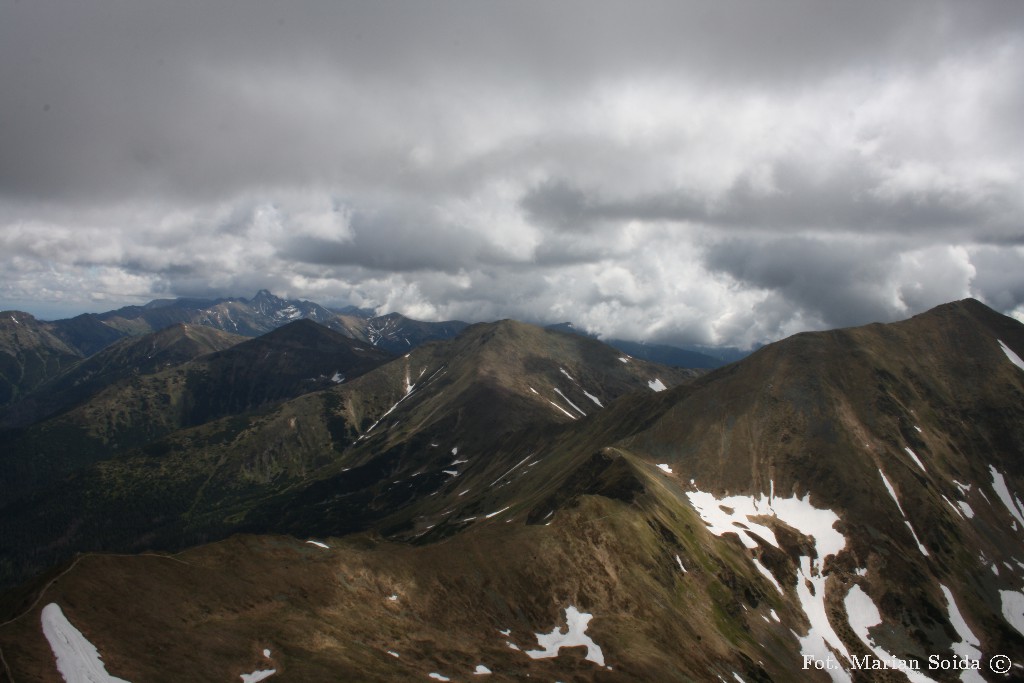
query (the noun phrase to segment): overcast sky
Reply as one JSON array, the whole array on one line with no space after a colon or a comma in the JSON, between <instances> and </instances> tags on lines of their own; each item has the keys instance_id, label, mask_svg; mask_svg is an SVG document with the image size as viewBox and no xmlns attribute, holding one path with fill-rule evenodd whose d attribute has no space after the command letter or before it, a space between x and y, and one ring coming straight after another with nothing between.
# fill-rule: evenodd
<instances>
[{"instance_id":1,"label":"overcast sky","mask_svg":"<svg viewBox=\"0 0 1024 683\"><path fill-rule=\"evenodd\" d=\"M174 296L251 296L260 288L329 305L351 303L426 319L573 321L603 335L659 341L747 345L805 330L901 319L943 302L971 296L1024 320L1024 2L813 1L601 2L536 1L394 2L0 0L0 305L49 318Z\"/></svg>"}]
</instances>

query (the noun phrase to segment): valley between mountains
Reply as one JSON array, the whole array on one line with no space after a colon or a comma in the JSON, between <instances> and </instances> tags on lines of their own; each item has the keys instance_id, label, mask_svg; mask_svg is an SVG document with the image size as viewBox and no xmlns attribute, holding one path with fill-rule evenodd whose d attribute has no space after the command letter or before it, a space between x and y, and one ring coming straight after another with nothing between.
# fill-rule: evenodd
<instances>
[{"instance_id":1,"label":"valley between mountains","mask_svg":"<svg viewBox=\"0 0 1024 683\"><path fill-rule=\"evenodd\" d=\"M378 319L358 310L338 312L261 293L255 299L168 303L47 324L15 311L0 314L3 409L0 419L0 680L14 681L746 681L1024 681L1024 326L971 299L947 304L902 322L795 335L718 369L687 369L648 362L586 336L510 321L471 325Z\"/></svg>"}]
</instances>

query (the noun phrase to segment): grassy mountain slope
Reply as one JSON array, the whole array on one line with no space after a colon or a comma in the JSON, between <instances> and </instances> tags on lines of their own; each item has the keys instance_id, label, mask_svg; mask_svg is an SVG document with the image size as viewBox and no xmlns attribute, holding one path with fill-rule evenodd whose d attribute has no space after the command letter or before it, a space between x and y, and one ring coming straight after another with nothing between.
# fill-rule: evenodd
<instances>
[{"instance_id":1,"label":"grassy mountain slope","mask_svg":"<svg viewBox=\"0 0 1024 683\"><path fill-rule=\"evenodd\" d=\"M262 289L252 299L236 298L209 300L193 299L155 300L143 306L131 306L100 314L99 318L107 325L126 334L134 335L159 330L174 324L183 323L206 326L249 337L259 336L290 322L300 319L312 320L344 333L345 325L338 315L310 301L287 301Z\"/></svg>"},{"instance_id":2,"label":"grassy mountain slope","mask_svg":"<svg viewBox=\"0 0 1024 683\"><path fill-rule=\"evenodd\" d=\"M619 447L670 466L677 484L723 497L729 493L809 497L814 506L834 511L841 518L846 547L831 566L839 581L830 583L829 608L839 611L852 583L873 597L889 629L877 639L900 656L921 657L946 648L952 636L940 584L952 591L987 652L1021 651L1024 639L1001 618L1002 591L1018 591L1024 581L1024 530L1019 507L1002 503L999 490L1003 481L1011 491L1024 492L1024 371L1014 365L1000 344L1024 353L1024 329L1018 322L1000 315L972 300L946 305L901 323L799 335L763 349L744 361L707 376L663 398L672 404L646 429L617 443Z\"/></svg>"},{"instance_id":3,"label":"grassy mountain slope","mask_svg":"<svg viewBox=\"0 0 1024 683\"><path fill-rule=\"evenodd\" d=\"M79 361L28 394L0 420L4 427L27 425L84 401L109 386L133 376L151 374L210 353L229 348L247 339L243 337L229 334L210 328L180 323L151 334L123 339L89 357Z\"/></svg>"},{"instance_id":4,"label":"grassy mountain slope","mask_svg":"<svg viewBox=\"0 0 1024 683\"><path fill-rule=\"evenodd\" d=\"M83 356L87 357L103 349L124 337L127 333L107 325L99 315L92 313L78 315L69 319L58 320L50 322L44 324L49 331Z\"/></svg>"},{"instance_id":5,"label":"grassy mountain slope","mask_svg":"<svg viewBox=\"0 0 1024 683\"><path fill-rule=\"evenodd\" d=\"M0 311L0 408L18 401L26 394L56 375L81 358L81 354L54 335L42 324L29 314L18 311Z\"/></svg>"},{"instance_id":6,"label":"grassy mountain slope","mask_svg":"<svg viewBox=\"0 0 1024 683\"><path fill-rule=\"evenodd\" d=\"M364 322L362 333L373 345L397 354L405 353L414 348L429 341L447 340L455 337L469 325L461 321L427 322L413 320L398 313L390 313L385 315L372 317Z\"/></svg>"},{"instance_id":7,"label":"grassy mountain slope","mask_svg":"<svg viewBox=\"0 0 1024 683\"><path fill-rule=\"evenodd\" d=\"M478 663L492 669L494 680L669 681L907 680L901 672L857 671L850 660L889 655L927 668L929 656L979 662L981 680L1007 680L986 670L994 654L1024 663L1024 471L1024 361L1024 327L970 300L943 306L902 323L798 335L764 348L742 361L687 382L588 340L508 322L471 327L454 342L427 345L346 385L300 397L251 420L213 423L168 436L160 459L134 454L89 470L83 491L114 491L147 515L157 510L145 492L179 490L182 500L162 510L167 522L184 519L176 533L226 533L230 527L292 536L242 536L168 557L86 556L53 584L39 583L0 631L1 652L17 680L53 675L53 657L38 630L41 606L56 601L99 648L111 673L134 680L221 679L271 667L277 680L425 680L432 673L467 681ZM586 633L602 648L604 664L585 659L584 647L563 649L556 659L534 659L526 651L541 649L536 635L563 627L570 606L594 615ZM139 521L135 545L159 545L156 518ZM833 658L834 670L802 669L806 656ZM932 681L960 680L960 670L923 671ZM118 599L125 584L137 588L131 600ZM652 392L652 372L670 388ZM62 538L74 538L77 529L56 525Z\"/></svg>"},{"instance_id":8,"label":"grassy mountain slope","mask_svg":"<svg viewBox=\"0 0 1024 683\"><path fill-rule=\"evenodd\" d=\"M35 493L37 488L90 463L121 456L179 429L254 410L356 377L386 362L391 357L307 320L299 320L258 338L149 374L130 373L139 352L145 352L151 341L163 342L177 338L187 348L193 341L189 335L165 331L141 343L117 348L96 361L128 361L128 367L107 365L105 374L129 374L64 413L22 429L0 433L4 453L1 460L7 476L0 485L0 493L7 504ZM189 327L194 337L207 338L211 333Z\"/></svg>"},{"instance_id":9,"label":"grassy mountain slope","mask_svg":"<svg viewBox=\"0 0 1024 683\"><path fill-rule=\"evenodd\" d=\"M27 616L0 630L0 647L19 678L31 671L52 670L52 656L38 632L38 608L51 601L65 606L70 619L93 639L111 672L131 680L226 680L254 670L276 668L278 680L313 681L346 680L374 681L427 680L431 672L466 681L480 663L494 672L492 680L653 681L713 680L738 672L747 680L784 680L787 655L798 656L768 625L772 610L798 623L781 601L762 591L755 573L732 548L703 549L701 535L681 546L670 540L647 508L658 502L650 495L634 504L597 495L584 496L575 507L557 513L550 525L524 525L522 511L515 510L470 523L462 534L439 543L417 547L365 538L342 541L320 537L329 549L283 537L238 537L169 558L85 556L53 587ZM601 649L605 665L585 660L583 648L563 649L557 658L532 659L526 652L541 649L535 634L565 627L565 609L571 606L595 615L586 632ZM116 588L125 584L140 587L130 602L135 628L124 619ZM699 527L691 512L679 508L677 524ZM73 610L84 597L111 608ZM757 645L759 637L781 646L767 657ZM686 556L687 573L677 568L676 555Z\"/></svg>"},{"instance_id":10,"label":"grassy mountain slope","mask_svg":"<svg viewBox=\"0 0 1024 683\"><path fill-rule=\"evenodd\" d=\"M23 480L50 481L45 490L19 486L3 510L8 541L2 549L15 576L76 549L176 547L242 530L290 529L316 516L319 527L333 533L358 530L398 512L390 524L408 528L426 498L465 473L467 483L501 475L530 439L599 411L603 405L630 391L653 393L648 383L656 379L670 386L693 374L626 359L600 343L509 321L475 326L454 341L427 345L351 381L289 401L263 413L229 416L183 430L201 398L224 397L215 407L231 406L230 401L259 394L250 383L282 373L296 362L284 347L270 352L270 339L317 325L301 321L258 339L107 391L61 418L35 426L13 444L5 467ZM78 443L71 451L41 460L37 453L64 434ZM394 488L393 480L416 475L415 487ZM16 550L34 544L32 553ZM338 335L319 327L320 335ZM291 374L302 379L309 370ZM267 371L271 362L281 371Z\"/></svg>"}]
</instances>

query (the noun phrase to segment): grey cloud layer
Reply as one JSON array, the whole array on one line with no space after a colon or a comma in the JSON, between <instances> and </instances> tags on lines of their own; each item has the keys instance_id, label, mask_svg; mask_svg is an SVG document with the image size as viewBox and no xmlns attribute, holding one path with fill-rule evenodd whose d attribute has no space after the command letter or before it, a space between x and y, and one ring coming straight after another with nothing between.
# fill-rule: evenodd
<instances>
[{"instance_id":1,"label":"grey cloud layer","mask_svg":"<svg viewBox=\"0 0 1024 683\"><path fill-rule=\"evenodd\" d=\"M261 287L318 300L379 306L425 317L571 319L608 335L729 343L764 341L804 328L894 319L951 298L973 295L1024 317L1024 194L1024 85L1024 4L1004 2L893 2L397 3L124 3L89 1L8 3L0 36L0 306L94 309L158 295L244 294Z\"/></svg>"}]
</instances>

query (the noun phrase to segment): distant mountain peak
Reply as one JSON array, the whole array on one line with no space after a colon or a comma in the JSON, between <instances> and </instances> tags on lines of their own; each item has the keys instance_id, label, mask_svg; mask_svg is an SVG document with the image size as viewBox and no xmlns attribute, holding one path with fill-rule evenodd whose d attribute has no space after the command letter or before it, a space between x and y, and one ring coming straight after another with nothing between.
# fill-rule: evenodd
<instances>
[{"instance_id":1,"label":"distant mountain peak","mask_svg":"<svg viewBox=\"0 0 1024 683\"><path fill-rule=\"evenodd\" d=\"M36 319L29 313L17 310L8 310L0 312L0 319L17 323L24 321L35 321Z\"/></svg>"},{"instance_id":2,"label":"distant mountain peak","mask_svg":"<svg viewBox=\"0 0 1024 683\"><path fill-rule=\"evenodd\" d=\"M800 334L766 346L728 367L704 374L661 367L581 335L567 335L511 320L475 324L452 340L422 346L387 362L377 350L301 319L222 351L146 376L135 372L112 393L4 443L14 478L1 477L0 546L0 584L65 560L40 579L22 614L0 625L8 678L52 680L55 662L39 628L42 605L68 604L68 617L95 640L116 673L136 680L188 679L200 651L202 670L228 674L281 664L295 680L394 680L466 678L474 662L508 680L720 680L877 680L857 670L888 662L921 663L922 652L954 665L934 679L959 680L964 662L992 668L995 653L1024 662L1024 565L1019 560L1024 541L1024 380L1017 355L1024 352L1024 326L971 299L941 306L902 322ZM439 328L395 315L368 321L387 343L407 343ZM594 617L588 639L610 666L595 671L579 651L550 657L529 647L556 639L570 649ZM168 550L231 536L167 560L90 553ZM309 649L308 634L321 628L335 643L359 645ZM216 311L225 318L252 312L247 305ZM126 340L93 361L143 344ZM262 606L238 619L240 599ZM337 338L346 347L321 344L314 334ZM211 636L226 647L202 648Z\"/></svg>"},{"instance_id":3,"label":"distant mountain peak","mask_svg":"<svg viewBox=\"0 0 1024 683\"><path fill-rule=\"evenodd\" d=\"M256 306L262 313L268 313L275 309L283 308L288 306L289 302L277 296L265 289L260 289L253 298L249 300L250 305Z\"/></svg>"},{"instance_id":4,"label":"distant mountain peak","mask_svg":"<svg viewBox=\"0 0 1024 683\"><path fill-rule=\"evenodd\" d=\"M351 306L329 309L313 301L284 298L263 287L251 297L157 299L143 305L131 306L96 314L88 314L44 324L51 333L66 344L73 353L88 357L122 338L147 334L180 324L213 329L248 337L260 336L297 320L308 319L360 342L400 355L427 342L451 339L470 325L466 321L452 320L427 322L410 318L397 311L378 315L376 310ZM665 346L647 346L645 351L636 352L614 340L604 340L620 350L646 360L687 368L705 368L716 367L746 355L731 349L696 351ZM596 335L569 321L547 327L565 333L597 339ZM15 319L29 318L28 314L15 313Z\"/></svg>"},{"instance_id":5,"label":"distant mountain peak","mask_svg":"<svg viewBox=\"0 0 1024 683\"><path fill-rule=\"evenodd\" d=\"M287 304L288 301L278 296L266 289L261 289L250 299L250 303L262 303L264 302L274 304L274 305Z\"/></svg>"}]
</instances>

